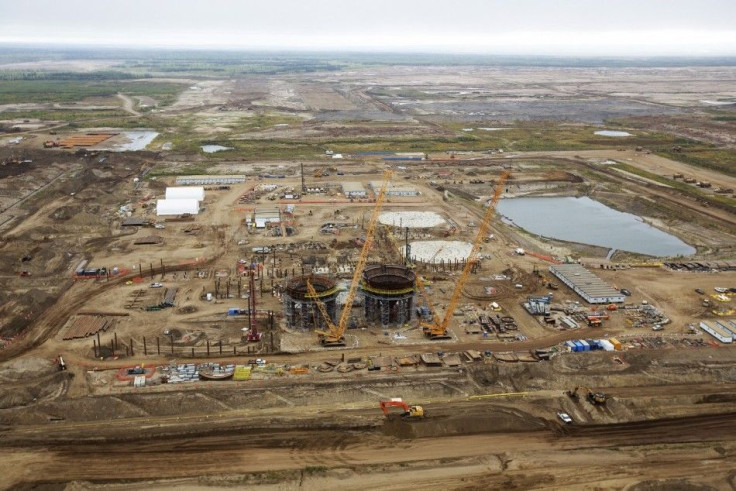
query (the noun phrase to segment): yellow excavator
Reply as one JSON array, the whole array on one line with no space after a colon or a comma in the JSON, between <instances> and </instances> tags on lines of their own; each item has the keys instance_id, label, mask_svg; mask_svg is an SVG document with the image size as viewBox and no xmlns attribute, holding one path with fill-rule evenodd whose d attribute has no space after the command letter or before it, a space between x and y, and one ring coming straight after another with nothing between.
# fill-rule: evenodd
<instances>
[{"instance_id":1,"label":"yellow excavator","mask_svg":"<svg viewBox=\"0 0 736 491\"><path fill-rule=\"evenodd\" d=\"M392 407L397 407L403 410L401 417L408 419L420 419L425 418L425 413L422 407L417 405L410 406L400 398L391 398L393 399L379 401L382 410L387 418L391 416L390 409Z\"/></svg>"}]
</instances>

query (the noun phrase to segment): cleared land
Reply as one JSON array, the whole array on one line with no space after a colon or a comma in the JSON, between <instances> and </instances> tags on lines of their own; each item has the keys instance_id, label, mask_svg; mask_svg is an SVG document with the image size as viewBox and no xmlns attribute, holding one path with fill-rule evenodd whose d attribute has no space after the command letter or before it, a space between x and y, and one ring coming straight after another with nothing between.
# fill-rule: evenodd
<instances>
[{"instance_id":1,"label":"cleared land","mask_svg":"<svg viewBox=\"0 0 736 491\"><path fill-rule=\"evenodd\" d=\"M0 379L1 456L8 465L0 481L6 487L50 485L130 489L244 486L259 488L417 487L457 489L627 487L648 489L702 486L720 489L735 485L730 465L736 451L733 411L736 350L697 329L698 322L736 322L736 298L715 288L736 287L736 200L736 183L726 158L732 151L732 108L701 102L732 98L733 67L605 68L373 65L347 69L321 61L257 60L223 65L226 76L207 60L194 65L173 58L167 62L142 61L127 73L150 69L151 79L55 82L64 94L55 100L39 100L41 84L5 86L13 104L1 107L7 136L0 139ZM488 199L503 172L511 172L502 196L587 196L677 236L697 249L694 257L656 258L542 237L494 218L449 324L449 339L434 342L424 335L416 314L404 324L387 327L365 319L362 304L351 308L345 348L324 349L314 331L321 315L316 310L304 330L288 322L283 295L290 279L311 273L330 277L340 290L349 287L375 203L370 186L391 166L394 182L417 192L387 198L383 216L414 216L411 228L379 224L367 256L371 264L402 264L405 242L437 241L438 247L411 267L424 284L413 300L443 319L464 265L442 253L455 242L474 243ZM609 285L632 293L618 310L594 309L547 272L550 263L578 259ZM245 175L245 183L209 184L198 216L157 218L154 205L178 175ZM112 152L98 147L58 148L49 142L87 137L143 127L161 133L144 151ZM163 383L199 363L250 366L236 371L244 380ZM428 418L417 422L383 417L377 400L394 397L424 406ZM616 352L568 352L565 340L614 338L622 344ZM604 406L564 395L579 385L608 395ZM523 303L552 293L549 318L529 314ZM349 199L341 193L341 182L361 183L368 196ZM125 369L144 365L147 386L137 389ZM592 134L602 128L630 131L632 137L608 138ZM220 144L234 149L205 155L201 144ZM83 269L106 269L86 279L74 275L83 260ZM229 314L230 309L246 310L255 297L257 315ZM263 216L276 217L264 229L247 225ZM103 90L92 100L77 97L87 89ZM567 412L575 423L564 426L555 413ZM254 325L262 334L260 341L247 341ZM601 327L587 326L593 314L603 317ZM60 354L69 369L60 372L54 362ZM685 178L712 184L701 188Z\"/></svg>"}]
</instances>

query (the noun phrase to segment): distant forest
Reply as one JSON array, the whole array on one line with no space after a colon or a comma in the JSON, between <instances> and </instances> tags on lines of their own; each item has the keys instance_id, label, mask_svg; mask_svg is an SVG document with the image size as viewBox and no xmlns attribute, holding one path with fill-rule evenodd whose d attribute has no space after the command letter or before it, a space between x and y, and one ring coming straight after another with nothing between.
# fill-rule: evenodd
<instances>
[{"instance_id":1,"label":"distant forest","mask_svg":"<svg viewBox=\"0 0 736 491\"><path fill-rule=\"evenodd\" d=\"M45 61L82 60L118 60L120 69L141 77L147 71L159 73L174 72L194 72L232 74L243 73L275 74L279 73L339 70L346 66L365 65L440 65L578 67L660 67L693 66L727 66L736 65L736 57L566 57L544 56L513 56L435 53L349 52L244 51L206 50L98 48L0 45L0 64ZM96 76L103 76L104 72L97 72Z\"/></svg>"}]
</instances>

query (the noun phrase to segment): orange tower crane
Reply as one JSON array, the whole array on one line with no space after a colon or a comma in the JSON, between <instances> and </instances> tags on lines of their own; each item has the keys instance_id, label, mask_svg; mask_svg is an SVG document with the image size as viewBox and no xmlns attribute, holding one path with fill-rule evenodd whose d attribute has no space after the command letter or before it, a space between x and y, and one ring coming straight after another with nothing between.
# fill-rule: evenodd
<instances>
[{"instance_id":1,"label":"orange tower crane","mask_svg":"<svg viewBox=\"0 0 736 491\"><path fill-rule=\"evenodd\" d=\"M393 176L393 170L388 170L384 173L381 187L376 197L375 205L372 212L359 258L354 270L352 281L348 290L344 306L337 325L331 323L321 302L316 298L316 302L328 326L328 331L316 331L319 337L320 343L325 346L345 346L344 335L351 312L352 306L362 274L367 263L368 254L371 248L380 212L386 199L386 193L389 182ZM317 294L311 287L310 296ZM307 281L307 288L310 289L311 284Z\"/></svg>"},{"instance_id":2,"label":"orange tower crane","mask_svg":"<svg viewBox=\"0 0 736 491\"><path fill-rule=\"evenodd\" d=\"M502 194L506 180L509 176L509 172L504 172L500 177L489 205L480 226L471 251L456 285L452 296L443 318L440 322L435 321L433 324L423 323L422 327L425 334L432 339L445 339L449 338L447 331L450 322L458 303L465 285L469 276L477 255L487 234L492 219L495 213L496 206Z\"/></svg>"}]
</instances>

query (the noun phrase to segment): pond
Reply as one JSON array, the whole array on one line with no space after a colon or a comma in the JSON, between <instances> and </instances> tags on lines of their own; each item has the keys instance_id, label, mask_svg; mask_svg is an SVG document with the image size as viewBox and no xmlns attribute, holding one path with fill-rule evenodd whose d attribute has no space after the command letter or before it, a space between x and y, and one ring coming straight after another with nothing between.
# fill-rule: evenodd
<instances>
[{"instance_id":1,"label":"pond","mask_svg":"<svg viewBox=\"0 0 736 491\"><path fill-rule=\"evenodd\" d=\"M211 145L202 145L201 148L203 152L208 153L213 153L222 151L231 150L234 148L220 145L209 144Z\"/></svg>"},{"instance_id":2,"label":"pond","mask_svg":"<svg viewBox=\"0 0 736 491\"><path fill-rule=\"evenodd\" d=\"M159 134L158 132L145 130L143 131L126 131L121 134L130 141L113 145L112 151L135 151L144 150Z\"/></svg>"},{"instance_id":3,"label":"pond","mask_svg":"<svg viewBox=\"0 0 736 491\"><path fill-rule=\"evenodd\" d=\"M532 233L551 238L660 257L695 254L696 250L678 238L643 222L640 218L632 214L617 211L587 197L580 198L568 197L556 197L552 198L517 198L500 200L496 209L508 223L512 223Z\"/></svg>"},{"instance_id":4,"label":"pond","mask_svg":"<svg viewBox=\"0 0 736 491\"><path fill-rule=\"evenodd\" d=\"M601 130L599 131L595 131L594 133L595 135L611 137L625 137L632 136L632 134L628 132L624 131L608 130Z\"/></svg>"}]
</instances>

